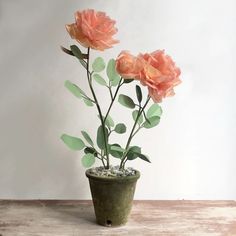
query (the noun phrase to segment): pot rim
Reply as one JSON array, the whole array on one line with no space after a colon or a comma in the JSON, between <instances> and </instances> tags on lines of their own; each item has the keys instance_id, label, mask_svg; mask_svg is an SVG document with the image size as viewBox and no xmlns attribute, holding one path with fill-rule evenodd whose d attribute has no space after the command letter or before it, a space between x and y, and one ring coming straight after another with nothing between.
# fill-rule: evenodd
<instances>
[{"instance_id":1,"label":"pot rim","mask_svg":"<svg viewBox=\"0 0 236 236\"><path fill-rule=\"evenodd\" d=\"M135 175L127 176L117 176L113 177L103 176L98 176L94 174L90 173L91 168L89 169L87 169L85 173L88 178L91 179L96 180L102 182L133 182L140 178L140 173L139 171L135 169Z\"/></svg>"}]
</instances>

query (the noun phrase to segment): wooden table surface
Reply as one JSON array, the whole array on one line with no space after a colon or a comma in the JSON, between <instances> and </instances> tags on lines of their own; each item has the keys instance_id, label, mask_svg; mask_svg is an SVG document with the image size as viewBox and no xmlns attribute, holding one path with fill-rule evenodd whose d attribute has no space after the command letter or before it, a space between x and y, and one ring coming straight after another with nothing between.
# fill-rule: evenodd
<instances>
[{"instance_id":1,"label":"wooden table surface","mask_svg":"<svg viewBox=\"0 0 236 236\"><path fill-rule=\"evenodd\" d=\"M26 200L22 201L4 200L0 200L0 236L84 236L89 235L98 236L102 235L113 236L143 236L147 235L166 236L236 236L236 201L187 201L183 200L179 201L134 201L132 212L129 221L125 226L113 228L104 227L96 224L93 207L91 201L65 200Z\"/></svg>"}]
</instances>

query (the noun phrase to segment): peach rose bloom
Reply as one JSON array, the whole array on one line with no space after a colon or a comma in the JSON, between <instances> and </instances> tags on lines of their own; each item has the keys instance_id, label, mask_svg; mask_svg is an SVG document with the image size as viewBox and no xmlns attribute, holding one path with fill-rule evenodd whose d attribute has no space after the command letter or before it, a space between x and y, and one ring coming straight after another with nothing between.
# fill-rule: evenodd
<instances>
[{"instance_id":1,"label":"peach rose bloom","mask_svg":"<svg viewBox=\"0 0 236 236\"><path fill-rule=\"evenodd\" d=\"M141 53L138 57L144 60L144 66L140 78L139 78L142 84L148 86L149 94L152 98L154 102L161 102L163 98L175 95L173 88L181 82L179 76L181 72L179 68L175 64L170 56L164 54L164 50L158 50L149 54L147 53L143 55Z\"/></svg>"},{"instance_id":2,"label":"peach rose bloom","mask_svg":"<svg viewBox=\"0 0 236 236\"><path fill-rule=\"evenodd\" d=\"M134 79L139 78L139 75L141 71L143 68L142 60L132 55L127 51L122 51L119 55L116 60L116 69L119 74L125 79Z\"/></svg>"},{"instance_id":3,"label":"peach rose bloom","mask_svg":"<svg viewBox=\"0 0 236 236\"><path fill-rule=\"evenodd\" d=\"M164 50L157 50L152 53L140 54L136 57L132 55L126 51L122 51L116 60L116 69L119 74L125 79L133 79L140 80L141 84L148 87L149 94L152 98L154 102L161 102L163 98L175 95L174 94L174 87L182 82L179 78L180 73L181 73L179 68L175 66L175 64L169 55L165 55Z\"/></svg>"},{"instance_id":4,"label":"peach rose bloom","mask_svg":"<svg viewBox=\"0 0 236 236\"><path fill-rule=\"evenodd\" d=\"M77 11L75 14L75 23L66 25L66 28L72 39L76 40L83 46L87 48L90 47L94 49L102 51L106 49L111 48L113 44L120 42L112 38L117 31L118 30L114 27L115 21L111 19L103 12L97 12L91 9L82 11Z\"/></svg>"}]
</instances>

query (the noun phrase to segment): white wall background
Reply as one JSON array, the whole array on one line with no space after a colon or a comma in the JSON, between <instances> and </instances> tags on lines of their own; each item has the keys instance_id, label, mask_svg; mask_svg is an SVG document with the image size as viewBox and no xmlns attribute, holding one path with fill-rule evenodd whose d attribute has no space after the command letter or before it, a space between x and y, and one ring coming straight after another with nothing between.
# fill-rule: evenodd
<instances>
[{"instance_id":1,"label":"white wall background","mask_svg":"<svg viewBox=\"0 0 236 236\"><path fill-rule=\"evenodd\" d=\"M153 129L139 134L133 142L141 146L151 158L152 164L145 163L137 160L129 164L142 171L142 177L137 184L136 199L236 199L236 149L235 145L236 131L236 109L235 104L236 70L235 66L236 42L235 14L236 4L235 0L181 0L177 1L173 0L132 0L91 0L87 1L57 0L43 0L39 1L25 0L0 0L0 175L0 198L25 199L34 198L85 199L90 198L88 182L84 174L85 170L80 163L82 153L70 151L59 138L63 132L76 136L80 134L80 130L86 130L95 137L97 124L95 108L88 108L65 89L63 84L66 79L76 82L86 89L85 74L76 60L62 53L59 48L60 45L68 46L74 43L66 32L63 25L73 22L73 13L78 9L92 8L105 11L116 20L119 31L116 38L120 39L120 44L102 54L107 59L117 56L122 49L128 49L134 54L162 49L172 56L182 70L182 83L176 90L177 96L164 100L162 105L164 112L160 125ZM131 125L130 111L118 105L112 115L117 122L125 119ZM104 106L108 97L101 89L98 93ZM133 93L133 86L128 86L123 92ZM93 57L101 55L97 52L93 52ZM123 143L124 137L120 136L119 140Z\"/></svg>"}]
</instances>

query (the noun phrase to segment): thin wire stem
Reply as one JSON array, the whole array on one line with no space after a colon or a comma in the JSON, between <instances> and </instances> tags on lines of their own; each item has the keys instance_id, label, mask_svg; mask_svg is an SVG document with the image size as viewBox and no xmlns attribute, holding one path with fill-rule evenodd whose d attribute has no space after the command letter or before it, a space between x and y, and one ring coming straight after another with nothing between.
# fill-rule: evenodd
<instances>
[{"instance_id":1,"label":"thin wire stem","mask_svg":"<svg viewBox=\"0 0 236 236\"><path fill-rule=\"evenodd\" d=\"M105 116L104 121L105 122L108 116L113 104L115 100L119 90L122 85L121 81L122 83L122 79L120 79L119 83L116 90L114 95L112 99L111 100L110 106L109 107Z\"/></svg>"},{"instance_id":2,"label":"thin wire stem","mask_svg":"<svg viewBox=\"0 0 236 236\"><path fill-rule=\"evenodd\" d=\"M150 100L150 96L148 96L146 101L143 107L141 108L140 106L138 113L138 114L135 121L129 137L125 148L125 151L121 160L120 167L118 168L123 169L124 167L124 165L126 161L126 159L125 161L126 157L129 147L130 144L133 136L134 131L138 122L138 120L140 116L144 110Z\"/></svg>"},{"instance_id":3,"label":"thin wire stem","mask_svg":"<svg viewBox=\"0 0 236 236\"><path fill-rule=\"evenodd\" d=\"M107 165L105 166L107 170L110 166L109 159L108 146L106 134L105 121L104 122L103 117L100 106L97 99L96 95L93 88L92 83L91 77L92 73L90 73L89 68L90 50L89 46L88 48L87 55L88 55L86 68L87 70L87 77L89 85L91 91L97 108L101 122L103 132L103 136L105 144L105 151L104 155L106 156L106 163Z\"/></svg>"}]
</instances>

